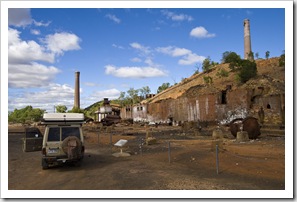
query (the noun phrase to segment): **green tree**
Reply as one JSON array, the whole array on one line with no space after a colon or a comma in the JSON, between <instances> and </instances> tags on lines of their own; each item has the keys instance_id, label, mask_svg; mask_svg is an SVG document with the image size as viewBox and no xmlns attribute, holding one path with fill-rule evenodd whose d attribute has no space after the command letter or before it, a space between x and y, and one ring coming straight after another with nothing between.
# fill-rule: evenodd
<instances>
[{"instance_id":1,"label":"green tree","mask_svg":"<svg viewBox=\"0 0 297 202\"><path fill-rule=\"evenodd\" d=\"M254 60L254 53L252 51L248 53L248 59L252 61Z\"/></svg>"},{"instance_id":2,"label":"green tree","mask_svg":"<svg viewBox=\"0 0 297 202\"><path fill-rule=\"evenodd\" d=\"M220 63L216 62L212 61L211 63L212 67L213 67L219 64Z\"/></svg>"},{"instance_id":3,"label":"green tree","mask_svg":"<svg viewBox=\"0 0 297 202\"><path fill-rule=\"evenodd\" d=\"M8 116L8 120L9 122L18 123L35 122L40 121L45 111L46 110L44 110L37 108L35 109L31 106L27 106L24 108L20 109L16 109L12 112L9 112Z\"/></svg>"},{"instance_id":4,"label":"green tree","mask_svg":"<svg viewBox=\"0 0 297 202\"><path fill-rule=\"evenodd\" d=\"M140 90L139 88L140 95L144 100L146 96L146 95L150 93L151 91L149 87L150 86L146 86L142 87Z\"/></svg>"},{"instance_id":5,"label":"green tree","mask_svg":"<svg viewBox=\"0 0 297 202\"><path fill-rule=\"evenodd\" d=\"M256 59L260 58L259 57L259 53L257 51L255 54Z\"/></svg>"},{"instance_id":6,"label":"green tree","mask_svg":"<svg viewBox=\"0 0 297 202\"><path fill-rule=\"evenodd\" d=\"M120 96L119 96L117 101L123 108L123 106L132 105L138 103L142 100L146 98L144 97L151 92L149 86L145 86L139 89L130 88L127 92L120 92Z\"/></svg>"},{"instance_id":7,"label":"green tree","mask_svg":"<svg viewBox=\"0 0 297 202\"><path fill-rule=\"evenodd\" d=\"M194 75L197 74L201 73L200 72L201 66L201 64L196 64L195 66Z\"/></svg>"},{"instance_id":8,"label":"green tree","mask_svg":"<svg viewBox=\"0 0 297 202\"><path fill-rule=\"evenodd\" d=\"M212 66L211 63L210 57L207 57L207 58L203 60L202 67L203 71L205 72L211 69Z\"/></svg>"},{"instance_id":9,"label":"green tree","mask_svg":"<svg viewBox=\"0 0 297 202\"><path fill-rule=\"evenodd\" d=\"M140 102L140 100L138 94L139 90L135 90L134 88L130 88L127 92L129 96L128 98L129 98L131 104L134 104Z\"/></svg>"},{"instance_id":10,"label":"green tree","mask_svg":"<svg viewBox=\"0 0 297 202\"><path fill-rule=\"evenodd\" d=\"M120 101L120 105L123 107L124 106L127 104L125 94L125 92L120 92L120 95L118 99Z\"/></svg>"},{"instance_id":11,"label":"green tree","mask_svg":"<svg viewBox=\"0 0 297 202\"><path fill-rule=\"evenodd\" d=\"M241 61L241 59L239 55L238 55L234 52L227 51L223 53L222 62L225 63L229 63L229 67L231 70L235 70L239 65Z\"/></svg>"},{"instance_id":12,"label":"green tree","mask_svg":"<svg viewBox=\"0 0 297 202\"><path fill-rule=\"evenodd\" d=\"M268 51L266 51L265 56L266 59L268 59L270 55L270 52Z\"/></svg>"},{"instance_id":13,"label":"green tree","mask_svg":"<svg viewBox=\"0 0 297 202\"><path fill-rule=\"evenodd\" d=\"M241 63L241 65L239 69L238 76L241 83L245 83L246 82L250 79L256 76L257 74L257 66L255 62L248 60L242 60Z\"/></svg>"},{"instance_id":14,"label":"green tree","mask_svg":"<svg viewBox=\"0 0 297 202\"><path fill-rule=\"evenodd\" d=\"M32 121L37 122L35 121L40 121L45 111L46 110L43 110L38 108L34 108L36 109L32 109L29 113L29 119Z\"/></svg>"},{"instance_id":15,"label":"green tree","mask_svg":"<svg viewBox=\"0 0 297 202\"><path fill-rule=\"evenodd\" d=\"M221 58L222 63L226 63L237 62L242 59L240 57L239 55L238 55L234 52L229 51L225 51L222 55L222 60Z\"/></svg>"},{"instance_id":16,"label":"green tree","mask_svg":"<svg viewBox=\"0 0 297 202\"><path fill-rule=\"evenodd\" d=\"M68 108L64 105L58 105L54 108L56 108L56 112L59 113L66 113L67 109Z\"/></svg>"},{"instance_id":17,"label":"green tree","mask_svg":"<svg viewBox=\"0 0 297 202\"><path fill-rule=\"evenodd\" d=\"M170 83L166 82L168 83L163 83L162 85L158 87L157 92L158 93L159 93L165 90L170 87Z\"/></svg>"},{"instance_id":18,"label":"green tree","mask_svg":"<svg viewBox=\"0 0 297 202\"><path fill-rule=\"evenodd\" d=\"M68 112L73 113L84 113L84 110L77 107L73 107L71 111L70 109Z\"/></svg>"}]
</instances>

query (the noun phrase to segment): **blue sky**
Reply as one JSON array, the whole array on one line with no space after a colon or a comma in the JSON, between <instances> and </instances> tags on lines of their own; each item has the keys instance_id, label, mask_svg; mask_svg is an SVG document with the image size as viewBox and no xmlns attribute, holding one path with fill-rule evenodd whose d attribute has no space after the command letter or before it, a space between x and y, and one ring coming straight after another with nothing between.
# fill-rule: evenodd
<instances>
[{"instance_id":1,"label":"blue sky","mask_svg":"<svg viewBox=\"0 0 297 202\"><path fill-rule=\"evenodd\" d=\"M62 104L71 109L73 105L74 95L74 71L81 71L81 107L83 108L106 97L111 99L117 98L121 90L125 92L130 88L138 89L144 86L149 86L153 94L161 84L167 82L172 84L192 75L204 58L209 56L214 62L220 62L223 51L233 51L243 57L243 19L250 18L252 45L252 52L259 53L259 57L265 57L265 52L270 50L270 57L280 56L286 50L286 106L293 106L293 52L293 1L158 1L117 1L94 1L90 2L80 1L67 2L55 1L1 1L1 114L30 105L52 112L55 105ZM293 135L293 111L290 107L286 108L286 132L286 173L292 173L292 166L287 164L292 162ZM286 175L286 192L275 192L253 192L252 196L264 197L268 195L273 198L292 198L292 176ZM3 135L1 139L2 144L1 158L3 165L7 162L7 136ZM1 186L5 197L16 197L16 192L7 193L7 176L2 176ZM3 115L1 119L1 134L7 134L7 116ZM110 198L110 192L99 192L100 197ZM209 192L199 192L199 197L209 198ZM72 197L80 197L82 192L72 192ZM219 192L220 196L229 198L228 192ZM171 197L180 197L180 192L173 192ZM249 198L251 193L238 193L245 197ZM43 192L43 197L51 197L51 193ZM140 192L139 197L151 196L146 193ZM43 9L46 8L68 8L71 7L77 9ZM189 197L197 198L197 193L193 192ZM9 8L28 8L26 9L9 10ZM22 197L25 193L17 193L18 197ZM93 194L97 196L98 189Z\"/></svg>"},{"instance_id":2,"label":"blue sky","mask_svg":"<svg viewBox=\"0 0 297 202\"><path fill-rule=\"evenodd\" d=\"M70 110L73 106L74 92L74 71L80 71L80 84L81 108L84 108L106 97L110 99L118 98L121 91L125 92L131 88L138 89L148 85L152 93L156 93L159 86L166 82L172 84L180 82L184 78L190 77L207 57L216 62L220 62L224 51L234 51L243 58L243 22L247 17L250 21L251 31L252 51L259 54L259 58L265 58L265 52L270 50L270 57L276 57L281 55L285 49L285 8L265 8L260 8L171 8L167 7L151 8L37 8L8 9L8 110L20 109L28 105L38 108L46 109L47 112L52 112L56 104L66 105Z\"/></svg>"}]
</instances>

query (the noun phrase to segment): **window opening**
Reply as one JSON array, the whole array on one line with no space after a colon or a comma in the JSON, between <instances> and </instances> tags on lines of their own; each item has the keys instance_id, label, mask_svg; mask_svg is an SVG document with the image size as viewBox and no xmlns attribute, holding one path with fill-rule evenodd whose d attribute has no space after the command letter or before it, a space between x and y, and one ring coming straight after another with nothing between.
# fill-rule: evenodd
<instances>
[{"instance_id":1,"label":"window opening","mask_svg":"<svg viewBox=\"0 0 297 202\"><path fill-rule=\"evenodd\" d=\"M221 93L221 104L227 104L227 91L225 90L224 89Z\"/></svg>"}]
</instances>

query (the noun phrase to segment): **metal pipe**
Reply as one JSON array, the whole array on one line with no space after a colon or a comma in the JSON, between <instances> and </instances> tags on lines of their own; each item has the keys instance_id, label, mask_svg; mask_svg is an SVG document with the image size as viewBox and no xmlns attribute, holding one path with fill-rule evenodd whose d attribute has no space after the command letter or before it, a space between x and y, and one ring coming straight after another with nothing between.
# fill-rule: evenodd
<instances>
[{"instance_id":1,"label":"metal pipe","mask_svg":"<svg viewBox=\"0 0 297 202\"><path fill-rule=\"evenodd\" d=\"M219 165L218 152L218 145L216 145L216 169L218 175L219 173Z\"/></svg>"},{"instance_id":2,"label":"metal pipe","mask_svg":"<svg viewBox=\"0 0 297 202\"><path fill-rule=\"evenodd\" d=\"M168 141L168 153L169 163L171 163L171 154L170 141Z\"/></svg>"},{"instance_id":3,"label":"metal pipe","mask_svg":"<svg viewBox=\"0 0 297 202\"><path fill-rule=\"evenodd\" d=\"M110 131L110 142L111 154L112 152L112 133Z\"/></svg>"},{"instance_id":4,"label":"metal pipe","mask_svg":"<svg viewBox=\"0 0 297 202\"><path fill-rule=\"evenodd\" d=\"M142 149L143 139L141 137L139 146L141 157L142 155Z\"/></svg>"}]
</instances>

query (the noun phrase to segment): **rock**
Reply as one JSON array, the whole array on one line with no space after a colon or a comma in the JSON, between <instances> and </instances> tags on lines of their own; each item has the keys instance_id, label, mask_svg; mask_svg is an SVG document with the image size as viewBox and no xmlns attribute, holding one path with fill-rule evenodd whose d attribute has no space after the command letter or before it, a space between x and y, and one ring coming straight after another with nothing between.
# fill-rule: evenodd
<instances>
[{"instance_id":1,"label":"rock","mask_svg":"<svg viewBox=\"0 0 297 202\"><path fill-rule=\"evenodd\" d=\"M146 140L146 144L149 145L156 144L157 143L157 139L153 137L148 137Z\"/></svg>"},{"instance_id":2,"label":"rock","mask_svg":"<svg viewBox=\"0 0 297 202\"><path fill-rule=\"evenodd\" d=\"M237 133L237 137L236 138L237 142L245 142L249 141L249 136L247 131L240 131L238 132Z\"/></svg>"},{"instance_id":3,"label":"rock","mask_svg":"<svg viewBox=\"0 0 297 202\"><path fill-rule=\"evenodd\" d=\"M223 138L223 134L222 130L218 129L215 129L212 134L212 138L215 140L216 139L222 139Z\"/></svg>"}]
</instances>

